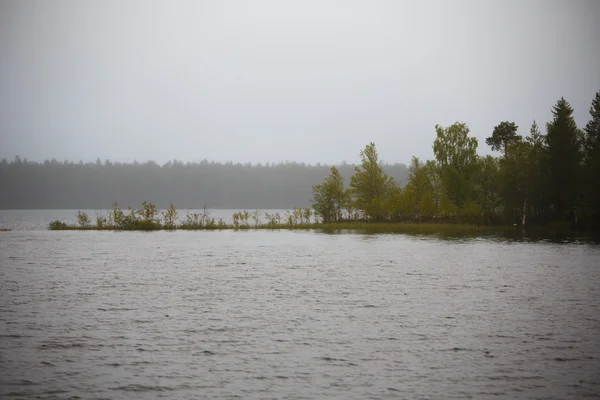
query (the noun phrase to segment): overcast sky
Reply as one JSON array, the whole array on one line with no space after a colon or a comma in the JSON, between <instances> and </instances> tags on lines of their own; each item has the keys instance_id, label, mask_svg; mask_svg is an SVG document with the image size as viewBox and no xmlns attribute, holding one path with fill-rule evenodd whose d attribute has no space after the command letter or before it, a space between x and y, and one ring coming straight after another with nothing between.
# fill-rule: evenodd
<instances>
[{"instance_id":1,"label":"overcast sky","mask_svg":"<svg viewBox=\"0 0 600 400\"><path fill-rule=\"evenodd\" d=\"M542 127L551 118L551 108L562 95L573 104L578 125L585 126L591 101L600 84L600 0L422 1L278 0L230 1L59 1L0 1L0 157L13 159L16 154L31 159L141 161L152 159L162 163L171 159L255 162L299 161L309 163L358 162L360 149L373 140L384 162L409 162L411 155L431 159L435 124L448 125L457 121L466 122L479 140L479 153L490 153L484 140L501 120L515 121L524 135L535 117Z\"/></svg>"}]
</instances>

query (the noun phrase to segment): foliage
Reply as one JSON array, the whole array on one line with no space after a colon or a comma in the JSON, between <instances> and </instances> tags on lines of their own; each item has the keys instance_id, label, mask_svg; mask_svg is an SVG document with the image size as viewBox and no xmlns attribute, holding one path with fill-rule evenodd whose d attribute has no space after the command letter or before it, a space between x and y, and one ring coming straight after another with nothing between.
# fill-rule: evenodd
<instances>
[{"instance_id":1,"label":"foliage","mask_svg":"<svg viewBox=\"0 0 600 400\"><path fill-rule=\"evenodd\" d=\"M598 91L595 96L589 111L591 118L584 130L584 160L582 178L582 192L583 194L582 207L584 214L593 226L600 227L600 91Z\"/></svg>"},{"instance_id":2,"label":"foliage","mask_svg":"<svg viewBox=\"0 0 600 400\"><path fill-rule=\"evenodd\" d=\"M470 130L466 124L458 122L446 128L436 124L436 138L434 142L433 148L436 159L439 165L442 187L442 193L448 197L443 203L450 207L446 207L446 212L450 212L451 209L462 207L464 203L472 199L474 194L471 179L477 165L478 157L476 152L478 144L477 139L469 136ZM449 206L451 202L455 206Z\"/></svg>"},{"instance_id":3,"label":"foliage","mask_svg":"<svg viewBox=\"0 0 600 400\"><path fill-rule=\"evenodd\" d=\"M101 229L105 227L107 222L107 218L99 214L97 214L96 217L96 224L97 228Z\"/></svg>"},{"instance_id":4,"label":"foliage","mask_svg":"<svg viewBox=\"0 0 600 400\"><path fill-rule=\"evenodd\" d=\"M337 168L333 166L330 174L323 183L313 186L313 197L312 206L315 212L315 216L324 223L337 222L342 220L344 210L348 209L349 205L349 193L344 187L344 181ZM307 220L310 220L310 207L306 212Z\"/></svg>"},{"instance_id":5,"label":"foliage","mask_svg":"<svg viewBox=\"0 0 600 400\"><path fill-rule=\"evenodd\" d=\"M123 226L124 220L125 217L123 212L119 206L117 202L114 202L112 208L109 212L108 223L110 226L121 227Z\"/></svg>"},{"instance_id":6,"label":"foliage","mask_svg":"<svg viewBox=\"0 0 600 400\"><path fill-rule=\"evenodd\" d=\"M387 207L397 186L396 182L390 177L384 173L378 161L378 156L375 144L371 142L360 152L361 162L361 166L355 168L355 173L351 178L350 183L351 193L354 200L355 207L360 210L369 220L380 221L390 218L390 211Z\"/></svg>"},{"instance_id":7,"label":"foliage","mask_svg":"<svg viewBox=\"0 0 600 400\"><path fill-rule=\"evenodd\" d=\"M518 126L513 122L504 121L495 127L493 131L492 136L486 139L486 144L491 146L492 150L498 151L503 150L506 158L506 153L509 145L514 142L520 140L520 136L517 134Z\"/></svg>"},{"instance_id":8,"label":"foliage","mask_svg":"<svg viewBox=\"0 0 600 400\"><path fill-rule=\"evenodd\" d=\"M142 204L142 208L137 210L136 212L145 223L149 224L156 223L160 223L157 217L159 213L159 211L155 205L151 203L144 201Z\"/></svg>"},{"instance_id":9,"label":"foliage","mask_svg":"<svg viewBox=\"0 0 600 400\"><path fill-rule=\"evenodd\" d=\"M214 218L210 218L210 213L204 209L202 213L187 213L186 218L182 223L180 227L182 229L187 229L194 230L205 229L210 226L211 227L215 226Z\"/></svg>"},{"instance_id":10,"label":"foliage","mask_svg":"<svg viewBox=\"0 0 600 400\"><path fill-rule=\"evenodd\" d=\"M83 228L86 228L90 226L91 222L91 220L87 213L81 211L77 211L77 217L76 215L78 225Z\"/></svg>"},{"instance_id":11,"label":"foliage","mask_svg":"<svg viewBox=\"0 0 600 400\"><path fill-rule=\"evenodd\" d=\"M69 229L69 226L65 223L61 221L57 220L56 220L49 222L49 229L52 230L64 230Z\"/></svg>"},{"instance_id":12,"label":"foliage","mask_svg":"<svg viewBox=\"0 0 600 400\"><path fill-rule=\"evenodd\" d=\"M280 225L281 223L281 217L279 213L277 211L275 214L271 214L267 212L265 212L265 218L267 222L267 226L273 226Z\"/></svg>"},{"instance_id":13,"label":"foliage","mask_svg":"<svg viewBox=\"0 0 600 400\"><path fill-rule=\"evenodd\" d=\"M553 108L553 120L547 124L548 168L549 185L551 189L547 194L553 206L556 219L565 219L574 216L576 208L576 204L580 187L578 182L581 157L580 148L581 143L578 139L578 129L573 116L573 107L562 97Z\"/></svg>"},{"instance_id":14,"label":"foliage","mask_svg":"<svg viewBox=\"0 0 600 400\"><path fill-rule=\"evenodd\" d=\"M473 165L477 158L477 151L478 142L476 138L468 136L470 131L466 124L458 122L446 128L436 124L436 138L434 142L433 148L436 159L442 168L454 167L460 173L464 173Z\"/></svg>"},{"instance_id":15,"label":"foliage","mask_svg":"<svg viewBox=\"0 0 600 400\"><path fill-rule=\"evenodd\" d=\"M163 210L162 216L163 215L164 224L165 228L170 229L175 229L176 225L176 222L178 218L178 213L173 204L171 203L168 209L164 211Z\"/></svg>"}]
</instances>

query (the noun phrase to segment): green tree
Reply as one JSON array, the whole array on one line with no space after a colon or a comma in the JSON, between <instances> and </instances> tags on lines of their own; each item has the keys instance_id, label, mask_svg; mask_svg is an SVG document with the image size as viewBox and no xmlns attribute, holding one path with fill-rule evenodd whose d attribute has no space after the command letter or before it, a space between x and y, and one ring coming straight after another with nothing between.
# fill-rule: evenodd
<instances>
[{"instance_id":1,"label":"green tree","mask_svg":"<svg viewBox=\"0 0 600 400\"><path fill-rule=\"evenodd\" d=\"M439 125L435 127L437 136L434 142L433 148L436 159L442 168L453 166L460 172L464 172L473 165L477 158L476 152L478 144L477 138L469 137L470 130L466 124L457 122L446 128Z\"/></svg>"},{"instance_id":2,"label":"green tree","mask_svg":"<svg viewBox=\"0 0 600 400\"><path fill-rule=\"evenodd\" d=\"M585 135L585 144L586 158L597 156L596 151L600 144L600 91L596 92L596 93L589 111L591 118L584 129Z\"/></svg>"},{"instance_id":3,"label":"green tree","mask_svg":"<svg viewBox=\"0 0 600 400\"><path fill-rule=\"evenodd\" d=\"M585 137L585 158L583 179L585 183L583 200L585 211L588 217L592 219L592 223L596 226L600 226L600 90L596 94L589 111L591 118L584 129Z\"/></svg>"},{"instance_id":4,"label":"green tree","mask_svg":"<svg viewBox=\"0 0 600 400\"><path fill-rule=\"evenodd\" d=\"M580 145L578 128L573 116L573 107L562 97L553 108L553 120L547 124L548 163L549 185L550 190L548 194L555 211L555 217L559 219L565 219L575 214L579 190L580 156Z\"/></svg>"},{"instance_id":5,"label":"green tree","mask_svg":"<svg viewBox=\"0 0 600 400\"><path fill-rule=\"evenodd\" d=\"M315 215L321 219L325 223L340 221L343 216L343 210L347 208L349 197L348 193L344 188L344 181L336 167L332 165L330 174L323 183L313 186L313 197L312 206L315 211ZM309 212L304 214L310 219Z\"/></svg>"},{"instance_id":6,"label":"green tree","mask_svg":"<svg viewBox=\"0 0 600 400\"><path fill-rule=\"evenodd\" d=\"M355 167L355 173L350 180L350 186L356 208L362 212L368 219L379 221L389 218L393 212L389 209L392 196L398 187L393 178L384 173L378 161L378 155L375 145L372 141L360 152L361 160L361 167Z\"/></svg>"},{"instance_id":7,"label":"green tree","mask_svg":"<svg viewBox=\"0 0 600 400\"><path fill-rule=\"evenodd\" d=\"M432 195L436 210L439 208L443 189L441 177L439 164L434 160L428 160L425 165L427 174L429 179L432 186Z\"/></svg>"},{"instance_id":8,"label":"green tree","mask_svg":"<svg viewBox=\"0 0 600 400\"><path fill-rule=\"evenodd\" d=\"M450 201L459 208L472 197L473 187L471 180L478 157L476 152L478 144L477 139L468 135L470 131L466 124L458 122L446 128L439 125L435 126L437 136L433 145L434 154L439 165L443 189L442 191L448 198L443 201L445 211L449 213L455 208L450 206Z\"/></svg>"},{"instance_id":9,"label":"green tree","mask_svg":"<svg viewBox=\"0 0 600 400\"><path fill-rule=\"evenodd\" d=\"M533 184L532 163L531 157L532 151L532 144L526 141L517 141L509 144L509 156L505 157L502 161L501 182L505 216L511 223L515 223L519 222L522 226L526 226L529 207L528 203L530 196L531 188Z\"/></svg>"},{"instance_id":10,"label":"green tree","mask_svg":"<svg viewBox=\"0 0 600 400\"><path fill-rule=\"evenodd\" d=\"M504 156L506 157L509 144L513 142L517 141L522 138L517 134L518 126L513 122L505 121L496 126L495 125L492 135L486 139L486 144L491 146L492 150L497 151L504 150Z\"/></svg>"},{"instance_id":11,"label":"green tree","mask_svg":"<svg viewBox=\"0 0 600 400\"><path fill-rule=\"evenodd\" d=\"M409 180L403 192L404 214L409 217L433 216L436 210L436 206L434 197L434 189L430 177L430 172L427 164L422 164L417 157L413 157L409 169Z\"/></svg>"},{"instance_id":12,"label":"green tree","mask_svg":"<svg viewBox=\"0 0 600 400\"><path fill-rule=\"evenodd\" d=\"M479 157L475 171L472 179L473 183L473 189L474 201L481 206L482 209L486 216L491 218L500 204L500 199L497 193L498 187L498 175L500 166L497 158L488 155L484 157Z\"/></svg>"},{"instance_id":13,"label":"green tree","mask_svg":"<svg viewBox=\"0 0 600 400\"><path fill-rule=\"evenodd\" d=\"M531 126L529 136L525 139L531 146L529 155L530 179L531 184L529 188L528 204L531 212L528 216L529 220L532 219L537 222L543 217L546 210L546 198L545 194L548 180L546 170L548 149L545 135L541 133L535 120L534 120Z\"/></svg>"}]
</instances>

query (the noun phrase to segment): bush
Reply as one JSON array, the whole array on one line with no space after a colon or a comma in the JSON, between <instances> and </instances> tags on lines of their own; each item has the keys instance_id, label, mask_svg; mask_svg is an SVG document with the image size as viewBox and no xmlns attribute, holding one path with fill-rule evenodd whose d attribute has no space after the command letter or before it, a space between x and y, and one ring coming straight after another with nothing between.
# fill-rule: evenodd
<instances>
[{"instance_id":1,"label":"bush","mask_svg":"<svg viewBox=\"0 0 600 400\"><path fill-rule=\"evenodd\" d=\"M54 220L49 223L49 229L52 230L64 230L68 228L68 226L67 224L63 222L58 220Z\"/></svg>"},{"instance_id":2,"label":"bush","mask_svg":"<svg viewBox=\"0 0 600 400\"><path fill-rule=\"evenodd\" d=\"M80 211L78 211L77 214L77 221L79 225L83 228L89 227L91 223L90 217L89 217L87 213Z\"/></svg>"},{"instance_id":3,"label":"bush","mask_svg":"<svg viewBox=\"0 0 600 400\"><path fill-rule=\"evenodd\" d=\"M96 224L97 228L101 229L105 227L107 220L104 216L100 215L97 215L96 218Z\"/></svg>"}]
</instances>

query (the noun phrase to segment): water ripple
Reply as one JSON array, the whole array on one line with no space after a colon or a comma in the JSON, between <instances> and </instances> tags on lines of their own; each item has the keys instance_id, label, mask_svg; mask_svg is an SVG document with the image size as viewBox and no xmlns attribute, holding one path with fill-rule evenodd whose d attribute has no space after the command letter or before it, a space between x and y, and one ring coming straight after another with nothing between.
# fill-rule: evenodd
<instances>
[{"instance_id":1,"label":"water ripple","mask_svg":"<svg viewBox=\"0 0 600 400\"><path fill-rule=\"evenodd\" d=\"M179 232L135 233L22 231L3 236L0 245L0 398L29 398L186 399L209 398L374 398L579 398L600 397L600 320L597 315L600 297L600 247L590 245L500 241L491 239L443 241L434 236L417 238L398 235L329 235L307 232Z\"/></svg>"}]
</instances>

